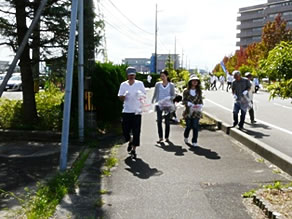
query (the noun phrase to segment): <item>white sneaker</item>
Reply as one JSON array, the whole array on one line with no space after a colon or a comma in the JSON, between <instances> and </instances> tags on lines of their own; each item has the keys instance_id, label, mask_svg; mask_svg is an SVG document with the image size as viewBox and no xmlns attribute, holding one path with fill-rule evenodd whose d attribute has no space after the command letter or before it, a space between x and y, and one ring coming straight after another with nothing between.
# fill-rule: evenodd
<instances>
[{"instance_id":1,"label":"white sneaker","mask_svg":"<svg viewBox=\"0 0 292 219\"><path fill-rule=\"evenodd\" d=\"M197 147L199 145L196 143L192 143L193 148L194 147Z\"/></svg>"},{"instance_id":2,"label":"white sneaker","mask_svg":"<svg viewBox=\"0 0 292 219\"><path fill-rule=\"evenodd\" d=\"M188 142L188 138L184 138L185 145L186 144L190 143Z\"/></svg>"}]
</instances>

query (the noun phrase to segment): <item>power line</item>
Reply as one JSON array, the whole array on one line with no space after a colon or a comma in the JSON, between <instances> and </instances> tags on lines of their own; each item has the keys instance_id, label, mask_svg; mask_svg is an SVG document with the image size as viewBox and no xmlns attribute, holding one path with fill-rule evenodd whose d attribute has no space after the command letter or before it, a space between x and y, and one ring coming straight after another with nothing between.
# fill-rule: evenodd
<instances>
[{"instance_id":1,"label":"power line","mask_svg":"<svg viewBox=\"0 0 292 219\"><path fill-rule=\"evenodd\" d=\"M134 39L134 42L139 43L139 45L142 44L146 45L148 47L153 47L153 46L144 42L140 41L138 42L137 38L133 38L132 36L127 34L120 29L118 29L120 28L112 24L106 20L104 20L106 24L107 24L117 31L123 35L127 37L133 41Z\"/></svg>"},{"instance_id":2,"label":"power line","mask_svg":"<svg viewBox=\"0 0 292 219\"><path fill-rule=\"evenodd\" d=\"M133 25L137 28L145 33L152 35L154 35L154 34L144 30L144 29L141 28L136 24L122 12L111 0L108 0L114 8L118 11L119 11L120 14L124 17Z\"/></svg>"},{"instance_id":3,"label":"power line","mask_svg":"<svg viewBox=\"0 0 292 219\"><path fill-rule=\"evenodd\" d=\"M143 39L147 41L148 42L153 40L147 37L145 37L145 34L137 33L136 30L133 29L128 25L122 22L123 21L119 18L115 16L117 15L115 14L109 9L104 5L103 4L99 4L102 6L103 10L105 10L110 16L111 17L107 17L107 20L112 22L110 23L116 23L115 21L117 21L118 23L118 25L121 29L121 25L125 31L132 35L134 34L135 35L140 39L145 38ZM113 17L115 20L114 22ZM111 20L108 19L111 18Z\"/></svg>"}]
</instances>

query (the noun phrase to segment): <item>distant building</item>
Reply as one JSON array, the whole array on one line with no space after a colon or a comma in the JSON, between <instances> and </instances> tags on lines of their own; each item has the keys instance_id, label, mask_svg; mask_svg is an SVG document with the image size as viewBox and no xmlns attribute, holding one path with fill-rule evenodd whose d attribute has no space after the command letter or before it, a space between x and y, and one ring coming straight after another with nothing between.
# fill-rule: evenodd
<instances>
[{"instance_id":1,"label":"distant building","mask_svg":"<svg viewBox=\"0 0 292 219\"><path fill-rule=\"evenodd\" d=\"M180 61L179 58L179 54L157 54L157 72L159 72L164 69L166 68L165 64L169 58L170 55L171 60L174 64L174 69L175 69L179 68L180 64L179 66ZM151 72L155 72L155 54L153 53L151 57L151 66L150 68Z\"/></svg>"},{"instance_id":2,"label":"distant building","mask_svg":"<svg viewBox=\"0 0 292 219\"><path fill-rule=\"evenodd\" d=\"M9 66L9 61L0 61L0 73L4 73L8 70Z\"/></svg>"},{"instance_id":3,"label":"distant building","mask_svg":"<svg viewBox=\"0 0 292 219\"><path fill-rule=\"evenodd\" d=\"M261 4L253 6L241 8L239 10L239 15L237 19L240 23L236 28L241 31L236 36L241 40L236 43L237 46L242 47L246 47L250 44L261 41L262 29L266 23L270 21L274 21L275 17L279 14L282 14L283 19L287 21L288 28L292 28L292 0L268 0L268 2L264 4Z\"/></svg>"},{"instance_id":4,"label":"distant building","mask_svg":"<svg viewBox=\"0 0 292 219\"><path fill-rule=\"evenodd\" d=\"M138 72L150 72L150 59L148 58L126 58L121 62L124 64L128 64L130 66L135 67Z\"/></svg>"}]
</instances>

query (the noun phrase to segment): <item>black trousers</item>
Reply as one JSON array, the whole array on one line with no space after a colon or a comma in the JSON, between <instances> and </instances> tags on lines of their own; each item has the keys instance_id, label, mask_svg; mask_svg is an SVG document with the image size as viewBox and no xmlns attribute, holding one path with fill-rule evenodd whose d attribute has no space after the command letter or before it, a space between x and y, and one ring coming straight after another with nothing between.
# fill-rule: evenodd
<instances>
[{"instance_id":1,"label":"black trousers","mask_svg":"<svg viewBox=\"0 0 292 219\"><path fill-rule=\"evenodd\" d=\"M157 120L158 134L160 139L164 138L163 137L163 130L162 126L163 118L163 114L162 116L163 112L160 110L159 106L156 106L157 116ZM165 138L167 139L169 138L170 128L170 113L168 113L168 114L164 116L165 122Z\"/></svg>"},{"instance_id":2,"label":"black trousers","mask_svg":"<svg viewBox=\"0 0 292 219\"><path fill-rule=\"evenodd\" d=\"M254 111L253 106L251 109L250 107L249 113L251 122L255 121ZM253 105L253 102L252 103Z\"/></svg>"},{"instance_id":3,"label":"black trousers","mask_svg":"<svg viewBox=\"0 0 292 219\"><path fill-rule=\"evenodd\" d=\"M131 133L133 136L133 146L140 146L140 141L141 123L141 115L137 115L134 113L123 113L122 116L122 124L123 134L127 143L131 138Z\"/></svg>"},{"instance_id":4,"label":"black trousers","mask_svg":"<svg viewBox=\"0 0 292 219\"><path fill-rule=\"evenodd\" d=\"M233 82L227 82L227 88L226 90L228 93L229 89L231 89L232 83Z\"/></svg>"}]
</instances>

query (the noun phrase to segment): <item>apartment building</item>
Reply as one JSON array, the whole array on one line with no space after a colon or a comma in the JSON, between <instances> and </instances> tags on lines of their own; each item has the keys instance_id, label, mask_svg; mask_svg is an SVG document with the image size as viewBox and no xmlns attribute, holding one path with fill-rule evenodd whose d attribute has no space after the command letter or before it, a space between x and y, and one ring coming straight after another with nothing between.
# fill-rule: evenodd
<instances>
[{"instance_id":1,"label":"apartment building","mask_svg":"<svg viewBox=\"0 0 292 219\"><path fill-rule=\"evenodd\" d=\"M237 28L240 32L236 35L239 40L235 45L241 47L246 47L250 44L261 41L262 29L266 23L270 21L274 21L275 17L280 13L285 21L286 20L289 28L292 28L292 0L268 0L268 2L264 4L261 4L253 6L241 8L239 10L239 15L237 19L240 23Z\"/></svg>"}]
</instances>

